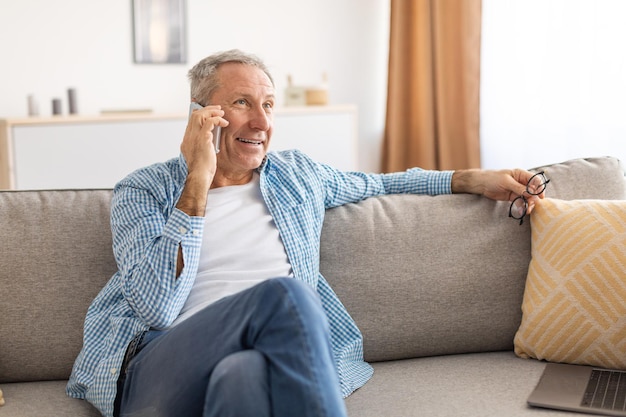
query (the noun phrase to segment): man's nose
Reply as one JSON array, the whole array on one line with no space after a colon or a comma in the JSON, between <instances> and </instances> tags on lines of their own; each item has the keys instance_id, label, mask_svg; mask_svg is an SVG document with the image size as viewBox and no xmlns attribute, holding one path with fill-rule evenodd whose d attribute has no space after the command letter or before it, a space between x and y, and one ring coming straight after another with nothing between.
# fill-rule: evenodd
<instances>
[{"instance_id":1,"label":"man's nose","mask_svg":"<svg viewBox=\"0 0 626 417\"><path fill-rule=\"evenodd\" d=\"M254 110L250 123L251 127L255 129L263 131L267 131L271 127L272 121L271 115L267 113L263 107L259 107Z\"/></svg>"}]
</instances>

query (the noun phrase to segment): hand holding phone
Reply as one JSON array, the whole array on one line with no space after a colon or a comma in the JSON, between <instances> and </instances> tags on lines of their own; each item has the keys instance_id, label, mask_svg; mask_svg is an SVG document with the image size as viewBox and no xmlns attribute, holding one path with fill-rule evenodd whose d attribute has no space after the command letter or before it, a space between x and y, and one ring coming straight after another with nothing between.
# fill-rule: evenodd
<instances>
[{"instance_id":1,"label":"hand holding phone","mask_svg":"<svg viewBox=\"0 0 626 417\"><path fill-rule=\"evenodd\" d=\"M212 131L214 146L216 154L220 152L221 132L221 126L217 125L215 125ZM197 109L201 109L204 107L203 106L196 102L191 102L189 110L189 117L191 117L192 112Z\"/></svg>"}]
</instances>

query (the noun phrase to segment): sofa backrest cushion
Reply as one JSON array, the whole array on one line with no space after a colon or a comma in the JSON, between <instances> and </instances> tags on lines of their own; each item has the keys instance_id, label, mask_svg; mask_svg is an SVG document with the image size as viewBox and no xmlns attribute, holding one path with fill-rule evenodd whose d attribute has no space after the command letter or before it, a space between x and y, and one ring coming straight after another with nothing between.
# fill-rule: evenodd
<instances>
[{"instance_id":1,"label":"sofa backrest cushion","mask_svg":"<svg viewBox=\"0 0 626 417\"><path fill-rule=\"evenodd\" d=\"M5 191L0 193L0 382L63 379L68 377L74 360L82 345L82 329L87 307L116 269L111 247L112 243L109 223L111 191L103 190L76 191Z\"/></svg>"},{"instance_id":2,"label":"sofa backrest cushion","mask_svg":"<svg viewBox=\"0 0 626 417\"><path fill-rule=\"evenodd\" d=\"M512 349L514 336L521 322L521 305L530 257L530 221L525 221L523 225L508 217L509 204L470 195L418 196L395 195L375 198L329 210L326 215L321 244L321 270L363 332L365 356L368 361L377 361L446 354ZM540 168L551 181L547 190L549 196L562 199L626 199L624 171L618 160L610 157L573 160Z\"/></svg>"}]
</instances>

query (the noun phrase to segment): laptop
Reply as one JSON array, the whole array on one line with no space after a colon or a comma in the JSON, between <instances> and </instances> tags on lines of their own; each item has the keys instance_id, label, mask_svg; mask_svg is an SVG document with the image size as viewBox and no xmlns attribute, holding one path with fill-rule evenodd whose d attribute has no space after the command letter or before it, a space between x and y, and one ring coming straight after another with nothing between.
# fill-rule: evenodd
<instances>
[{"instance_id":1,"label":"laptop","mask_svg":"<svg viewBox=\"0 0 626 417\"><path fill-rule=\"evenodd\" d=\"M626 371L610 370L588 366L553 363L548 363L536 387L529 397L528 404L532 406L573 411L591 414L614 416L626 416Z\"/></svg>"}]
</instances>

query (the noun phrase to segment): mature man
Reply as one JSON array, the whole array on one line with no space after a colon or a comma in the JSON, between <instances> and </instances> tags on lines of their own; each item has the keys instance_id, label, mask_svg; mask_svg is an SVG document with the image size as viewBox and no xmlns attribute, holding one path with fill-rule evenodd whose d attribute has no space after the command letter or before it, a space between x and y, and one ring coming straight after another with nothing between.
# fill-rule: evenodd
<instances>
[{"instance_id":1,"label":"mature man","mask_svg":"<svg viewBox=\"0 0 626 417\"><path fill-rule=\"evenodd\" d=\"M524 193L531 173L522 170L484 171L427 171L416 168L401 173L379 174L344 172L316 162L298 151L269 152L276 87L267 69L257 57L234 50L207 57L190 70L191 99L204 107L191 113L178 158L139 170L116 184L112 204L112 230L118 271L92 303L85 321L84 346L77 359L67 389L69 396L88 399L106 416L232 416L317 417L346 415L343 398L364 384L372 375L372 368L363 361L361 333L319 271L319 242L325 209L378 195L393 193L438 194L460 192L481 194L494 199L511 200ZM216 125L222 128L220 152L216 154L212 131Z\"/></svg>"}]
</instances>

